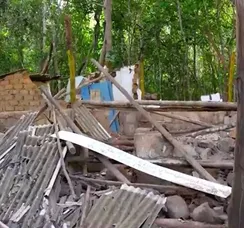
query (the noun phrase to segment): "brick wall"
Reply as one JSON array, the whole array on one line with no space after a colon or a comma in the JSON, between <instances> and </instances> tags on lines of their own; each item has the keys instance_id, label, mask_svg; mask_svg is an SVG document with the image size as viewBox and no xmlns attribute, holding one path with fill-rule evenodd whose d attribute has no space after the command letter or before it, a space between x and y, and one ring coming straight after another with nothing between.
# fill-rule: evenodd
<instances>
[{"instance_id":1,"label":"brick wall","mask_svg":"<svg viewBox=\"0 0 244 228\"><path fill-rule=\"evenodd\" d=\"M30 80L28 72L24 71L25 72L18 72L8 75L4 78L0 80L0 112L19 111L23 111L34 110L40 107L43 102L43 99L37 86Z\"/></svg>"}]
</instances>

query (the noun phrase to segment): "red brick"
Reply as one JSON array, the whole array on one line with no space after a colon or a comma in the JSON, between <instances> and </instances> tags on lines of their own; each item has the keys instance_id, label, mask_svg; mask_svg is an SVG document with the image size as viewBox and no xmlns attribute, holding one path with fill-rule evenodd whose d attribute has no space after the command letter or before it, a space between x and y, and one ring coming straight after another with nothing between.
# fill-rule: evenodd
<instances>
[{"instance_id":1,"label":"red brick","mask_svg":"<svg viewBox=\"0 0 244 228\"><path fill-rule=\"evenodd\" d=\"M16 80L21 79L23 78L23 74L21 73L16 73L13 75L13 79L18 79Z\"/></svg>"},{"instance_id":2,"label":"red brick","mask_svg":"<svg viewBox=\"0 0 244 228\"><path fill-rule=\"evenodd\" d=\"M0 111L5 111L5 103L4 102L0 102Z\"/></svg>"},{"instance_id":3,"label":"red brick","mask_svg":"<svg viewBox=\"0 0 244 228\"><path fill-rule=\"evenodd\" d=\"M27 90L21 90L20 89L19 94L24 95L26 95L30 92Z\"/></svg>"},{"instance_id":4,"label":"red brick","mask_svg":"<svg viewBox=\"0 0 244 228\"><path fill-rule=\"evenodd\" d=\"M5 79L10 80L14 78L14 77L13 73L12 75L7 75L9 76L5 77Z\"/></svg>"},{"instance_id":5,"label":"red brick","mask_svg":"<svg viewBox=\"0 0 244 228\"><path fill-rule=\"evenodd\" d=\"M7 94L14 95L19 95L19 91L17 90L11 89L13 90L6 90Z\"/></svg>"},{"instance_id":6,"label":"red brick","mask_svg":"<svg viewBox=\"0 0 244 228\"><path fill-rule=\"evenodd\" d=\"M30 106L35 106L36 107L40 106L40 102L38 101L30 101Z\"/></svg>"},{"instance_id":7,"label":"red brick","mask_svg":"<svg viewBox=\"0 0 244 228\"><path fill-rule=\"evenodd\" d=\"M43 98L41 97L43 96L39 95L40 96L37 95L33 96L34 101L35 100L39 100L39 101Z\"/></svg>"},{"instance_id":8,"label":"red brick","mask_svg":"<svg viewBox=\"0 0 244 228\"><path fill-rule=\"evenodd\" d=\"M23 106L23 110L26 111L32 110L33 108L29 105L27 106Z\"/></svg>"},{"instance_id":9,"label":"red brick","mask_svg":"<svg viewBox=\"0 0 244 228\"><path fill-rule=\"evenodd\" d=\"M29 84L32 83L32 82L28 76L26 76L22 78L22 82L25 84Z\"/></svg>"},{"instance_id":10,"label":"red brick","mask_svg":"<svg viewBox=\"0 0 244 228\"><path fill-rule=\"evenodd\" d=\"M14 96L9 94L7 95L5 95L4 98L5 101L10 101L14 99Z\"/></svg>"},{"instance_id":11,"label":"red brick","mask_svg":"<svg viewBox=\"0 0 244 228\"><path fill-rule=\"evenodd\" d=\"M23 101L24 100L24 96L20 95L16 96L15 95L15 99L19 101Z\"/></svg>"},{"instance_id":12,"label":"red brick","mask_svg":"<svg viewBox=\"0 0 244 228\"><path fill-rule=\"evenodd\" d=\"M11 84L7 84L4 88L8 90L13 89L13 85Z\"/></svg>"},{"instance_id":13,"label":"red brick","mask_svg":"<svg viewBox=\"0 0 244 228\"><path fill-rule=\"evenodd\" d=\"M13 99L14 100L11 100L8 102L10 106L17 106L18 105L18 101Z\"/></svg>"},{"instance_id":14,"label":"red brick","mask_svg":"<svg viewBox=\"0 0 244 228\"><path fill-rule=\"evenodd\" d=\"M9 105L6 105L5 110L8 111L14 111L14 107Z\"/></svg>"},{"instance_id":15,"label":"red brick","mask_svg":"<svg viewBox=\"0 0 244 228\"><path fill-rule=\"evenodd\" d=\"M14 107L15 111L24 111L24 107L19 105L18 105Z\"/></svg>"},{"instance_id":16,"label":"red brick","mask_svg":"<svg viewBox=\"0 0 244 228\"><path fill-rule=\"evenodd\" d=\"M24 100L28 101L32 101L33 100L33 96L31 95L26 95L25 97L24 95Z\"/></svg>"},{"instance_id":17,"label":"red brick","mask_svg":"<svg viewBox=\"0 0 244 228\"><path fill-rule=\"evenodd\" d=\"M23 88L23 84L17 83L19 84L15 84L13 85L14 89L22 89Z\"/></svg>"},{"instance_id":18,"label":"red brick","mask_svg":"<svg viewBox=\"0 0 244 228\"><path fill-rule=\"evenodd\" d=\"M9 80L9 84L15 85L16 84L20 84L21 83L20 79L16 78L13 78Z\"/></svg>"},{"instance_id":19,"label":"red brick","mask_svg":"<svg viewBox=\"0 0 244 228\"><path fill-rule=\"evenodd\" d=\"M28 83L23 85L24 87L24 89L34 89L35 87L36 86L32 83Z\"/></svg>"},{"instance_id":20,"label":"red brick","mask_svg":"<svg viewBox=\"0 0 244 228\"><path fill-rule=\"evenodd\" d=\"M5 96L9 94L8 91L9 90L1 89L0 87L0 92L1 96Z\"/></svg>"},{"instance_id":21,"label":"red brick","mask_svg":"<svg viewBox=\"0 0 244 228\"><path fill-rule=\"evenodd\" d=\"M31 95L35 95L36 93L37 92L33 89L29 90L28 89L28 93Z\"/></svg>"},{"instance_id":22,"label":"red brick","mask_svg":"<svg viewBox=\"0 0 244 228\"><path fill-rule=\"evenodd\" d=\"M1 80L0 83L0 85L5 86L9 84L9 81L7 80Z\"/></svg>"},{"instance_id":23,"label":"red brick","mask_svg":"<svg viewBox=\"0 0 244 228\"><path fill-rule=\"evenodd\" d=\"M20 101L19 104L22 106L29 106L30 105L30 101L22 100L24 101Z\"/></svg>"}]
</instances>

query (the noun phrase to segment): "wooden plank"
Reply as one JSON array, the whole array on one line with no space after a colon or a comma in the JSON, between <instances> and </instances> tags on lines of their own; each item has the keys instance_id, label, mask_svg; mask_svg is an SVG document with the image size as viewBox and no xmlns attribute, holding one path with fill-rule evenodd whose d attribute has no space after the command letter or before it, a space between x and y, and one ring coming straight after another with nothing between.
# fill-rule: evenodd
<instances>
[{"instance_id":1,"label":"wooden plank","mask_svg":"<svg viewBox=\"0 0 244 228\"><path fill-rule=\"evenodd\" d=\"M215 127L211 124L210 124L197 120L191 119L187 117L182 116L173 114L172 113L168 114L170 113L157 112L153 111L152 113L154 113L158 115L164 116L168 118L175 119L190 123L198 125L204 127L208 128L211 127Z\"/></svg>"},{"instance_id":2,"label":"wooden plank","mask_svg":"<svg viewBox=\"0 0 244 228\"><path fill-rule=\"evenodd\" d=\"M145 106L145 108L152 109L159 109L186 110L194 110L198 111L199 110L204 111L202 110L217 111L236 111L237 109L237 105L236 103L228 102L214 102L192 101L172 101L144 100L140 100L142 101L137 101L139 104ZM82 103L88 106L93 106L97 108L132 108L133 106L130 102L118 101L105 101L101 102L93 101L82 101Z\"/></svg>"},{"instance_id":3,"label":"wooden plank","mask_svg":"<svg viewBox=\"0 0 244 228\"><path fill-rule=\"evenodd\" d=\"M226 198L231 194L231 189L230 187L191 176L153 164L123 151L106 144L93 139L86 136L73 133L65 131L60 131L59 134L60 139L72 142L73 143L85 147L111 159L115 160L128 166L140 171L161 179L180 185L203 192L217 196L221 197ZM51 136L56 137L55 134Z\"/></svg>"}]
</instances>

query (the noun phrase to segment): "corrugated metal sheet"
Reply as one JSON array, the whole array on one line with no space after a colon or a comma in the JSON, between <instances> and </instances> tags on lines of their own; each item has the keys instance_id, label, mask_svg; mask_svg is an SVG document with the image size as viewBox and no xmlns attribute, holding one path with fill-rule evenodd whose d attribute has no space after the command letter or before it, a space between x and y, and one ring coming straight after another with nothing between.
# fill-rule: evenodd
<instances>
[{"instance_id":1,"label":"corrugated metal sheet","mask_svg":"<svg viewBox=\"0 0 244 228\"><path fill-rule=\"evenodd\" d=\"M95 139L99 140L100 141L106 141L112 137L109 134L103 127L90 112L85 106L81 105L78 107L74 107L75 115L75 120L84 133L90 136Z\"/></svg>"},{"instance_id":2,"label":"corrugated metal sheet","mask_svg":"<svg viewBox=\"0 0 244 228\"><path fill-rule=\"evenodd\" d=\"M119 190L111 192L110 194L103 195L96 203L92 208L86 219L85 223L85 227L90 228L110 228L114 227L119 228L140 228L143 224L143 228L150 228L152 225L160 210L163 208L167 198L157 195L155 195L151 192L147 193L146 191L139 188L136 188L123 184Z\"/></svg>"},{"instance_id":3,"label":"corrugated metal sheet","mask_svg":"<svg viewBox=\"0 0 244 228\"><path fill-rule=\"evenodd\" d=\"M27 130L29 126L33 123L34 119L36 118L37 112L33 112L22 116L16 124L8 130L0 141L0 160L15 146L18 136L19 133L24 130Z\"/></svg>"},{"instance_id":4,"label":"corrugated metal sheet","mask_svg":"<svg viewBox=\"0 0 244 228\"><path fill-rule=\"evenodd\" d=\"M10 227L16 223L18 223L23 228L31 227L38 216L42 208L41 207L45 190L47 187L59 160L59 154L57 144L54 139L51 140L45 136L52 133L52 126L40 126L35 128L35 132L38 135L33 135L33 129L29 129L29 131L22 131L18 133L16 145L2 160L2 164L0 164L0 220L5 221ZM40 131L36 129L43 129Z\"/></svg>"},{"instance_id":5,"label":"corrugated metal sheet","mask_svg":"<svg viewBox=\"0 0 244 228\"><path fill-rule=\"evenodd\" d=\"M35 126L35 135L38 136L43 136L50 135L55 133L55 126L52 124L49 124L45 125L41 125Z\"/></svg>"}]
</instances>

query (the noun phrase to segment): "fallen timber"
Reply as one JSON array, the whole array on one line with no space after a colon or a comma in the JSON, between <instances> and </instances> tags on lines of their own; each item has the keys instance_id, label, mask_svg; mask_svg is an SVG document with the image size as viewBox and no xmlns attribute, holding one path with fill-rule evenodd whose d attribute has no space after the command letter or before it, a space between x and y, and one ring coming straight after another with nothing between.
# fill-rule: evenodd
<instances>
[{"instance_id":1,"label":"fallen timber","mask_svg":"<svg viewBox=\"0 0 244 228\"><path fill-rule=\"evenodd\" d=\"M165 101L145 100L140 100L142 101L137 101L139 105L140 105L147 110L154 111L166 111L164 112L171 111L210 111L214 112L219 111L237 111L237 107L236 103L226 102L213 102L191 101ZM83 100L79 102L81 103L87 107L90 108L102 109L103 108L111 108L119 110L123 109L130 110L135 110L135 108L133 104L129 102L107 101L87 101Z\"/></svg>"},{"instance_id":2,"label":"fallen timber","mask_svg":"<svg viewBox=\"0 0 244 228\"><path fill-rule=\"evenodd\" d=\"M233 169L234 163L234 161L233 160L221 161L203 160L198 160L196 161L200 163L199 164L206 168L226 169ZM164 167L179 166L184 166L186 167L190 165L185 161L180 159L166 158L165 159L161 159L147 160L150 161L152 163L164 166Z\"/></svg>"},{"instance_id":3,"label":"fallen timber","mask_svg":"<svg viewBox=\"0 0 244 228\"><path fill-rule=\"evenodd\" d=\"M190 196L199 194L197 193L199 192L183 187L179 186L159 185L154 184L136 183L131 183L127 185L141 188L147 188L154 189L165 195L172 195L176 194L183 195L190 195ZM119 186L123 185L123 182L117 181L105 180L90 178L79 175L71 175L70 177L77 180L81 180L85 182L87 182L87 184L91 183L95 183L103 185L112 186Z\"/></svg>"}]
</instances>

